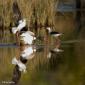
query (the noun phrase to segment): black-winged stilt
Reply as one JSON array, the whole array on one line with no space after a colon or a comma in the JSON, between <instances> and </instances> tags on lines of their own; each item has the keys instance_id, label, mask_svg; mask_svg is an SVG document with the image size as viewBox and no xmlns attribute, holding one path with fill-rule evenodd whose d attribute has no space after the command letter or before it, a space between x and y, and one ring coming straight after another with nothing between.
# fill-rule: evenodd
<instances>
[{"instance_id":1,"label":"black-winged stilt","mask_svg":"<svg viewBox=\"0 0 85 85\"><path fill-rule=\"evenodd\" d=\"M55 31L52 31L51 27L48 27L46 28L49 34L55 37L61 36L63 34Z\"/></svg>"}]
</instances>

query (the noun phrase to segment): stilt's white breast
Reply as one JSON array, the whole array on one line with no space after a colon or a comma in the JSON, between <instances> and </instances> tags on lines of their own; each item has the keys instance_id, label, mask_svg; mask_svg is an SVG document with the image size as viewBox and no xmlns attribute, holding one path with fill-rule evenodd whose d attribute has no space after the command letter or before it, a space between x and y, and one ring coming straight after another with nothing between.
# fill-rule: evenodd
<instances>
[{"instance_id":1,"label":"stilt's white breast","mask_svg":"<svg viewBox=\"0 0 85 85\"><path fill-rule=\"evenodd\" d=\"M28 31L20 35L20 38L21 36L20 40L24 41L25 44L32 44L33 41L35 37L31 36Z\"/></svg>"}]
</instances>

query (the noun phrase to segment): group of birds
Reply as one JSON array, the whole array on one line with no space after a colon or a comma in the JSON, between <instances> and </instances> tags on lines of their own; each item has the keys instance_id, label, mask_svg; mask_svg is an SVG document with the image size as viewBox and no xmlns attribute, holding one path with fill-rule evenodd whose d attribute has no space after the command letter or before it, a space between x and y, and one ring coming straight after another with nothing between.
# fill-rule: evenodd
<instances>
[{"instance_id":1,"label":"group of birds","mask_svg":"<svg viewBox=\"0 0 85 85\"><path fill-rule=\"evenodd\" d=\"M26 19L22 19L18 21L18 23L17 27L12 27L12 33L16 35L17 33L18 32L19 32L20 40L21 43L22 41L24 45L27 44L28 46L28 47L24 49L21 53L20 58L19 60L15 58L13 58L12 63L13 64L17 65L19 67L19 71L21 71L26 72L26 68L25 63L26 63L28 59L32 58L34 56L29 56L33 54L33 52L36 52L36 49L33 49L32 45L34 40L36 40L35 34L33 32L26 30L25 31L26 23ZM54 38L61 36L62 34L58 32L53 31L52 32L51 27L46 27L47 32L48 30L48 34L51 34L49 35L56 37ZM58 52L62 51L58 48L55 48L54 51Z\"/></svg>"}]
</instances>

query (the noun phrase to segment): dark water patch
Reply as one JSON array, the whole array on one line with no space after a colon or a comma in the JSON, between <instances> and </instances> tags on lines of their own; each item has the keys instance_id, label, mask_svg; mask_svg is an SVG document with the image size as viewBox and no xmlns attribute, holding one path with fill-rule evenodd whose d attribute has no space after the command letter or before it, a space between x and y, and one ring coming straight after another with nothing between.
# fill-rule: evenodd
<instances>
[{"instance_id":1,"label":"dark water patch","mask_svg":"<svg viewBox=\"0 0 85 85\"><path fill-rule=\"evenodd\" d=\"M62 53L52 53L52 55L50 59L49 60L48 67L50 68L47 68L51 71L55 71L59 69L59 66L63 64L63 58Z\"/></svg>"},{"instance_id":2,"label":"dark water patch","mask_svg":"<svg viewBox=\"0 0 85 85\"><path fill-rule=\"evenodd\" d=\"M4 48L9 47L13 47L11 48L15 47L17 47L19 46L15 44L17 43L12 44L12 43L9 44L5 43L1 43L0 45L1 49L3 46Z\"/></svg>"}]
</instances>

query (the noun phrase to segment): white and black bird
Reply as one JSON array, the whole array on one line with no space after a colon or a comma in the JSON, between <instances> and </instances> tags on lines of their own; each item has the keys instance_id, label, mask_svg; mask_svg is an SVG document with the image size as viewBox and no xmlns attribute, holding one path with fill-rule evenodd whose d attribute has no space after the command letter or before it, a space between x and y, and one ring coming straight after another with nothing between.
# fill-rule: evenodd
<instances>
[{"instance_id":1,"label":"white and black bird","mask_svg":"<svg viewBox=\"0 0 85 85\"><path fill-rule=\"evenodd\" d=\"M53 30L49 27L46 28L49 34L55 37L61 36L63 34L55 31L51 31Z\"/></svg>"},{"instance_id":2,"label":"white and black bird","mask_svg":"<svg viewBox=\"0 0 85 85\"><path fill-rule=\"evenodd\" d=\"M26 20L24 19L18 21L18 26L16 27L12 27L12 33L15 34L17 33L15 32L22 30L26 25Z\"/></svg>"}]
</instances>

